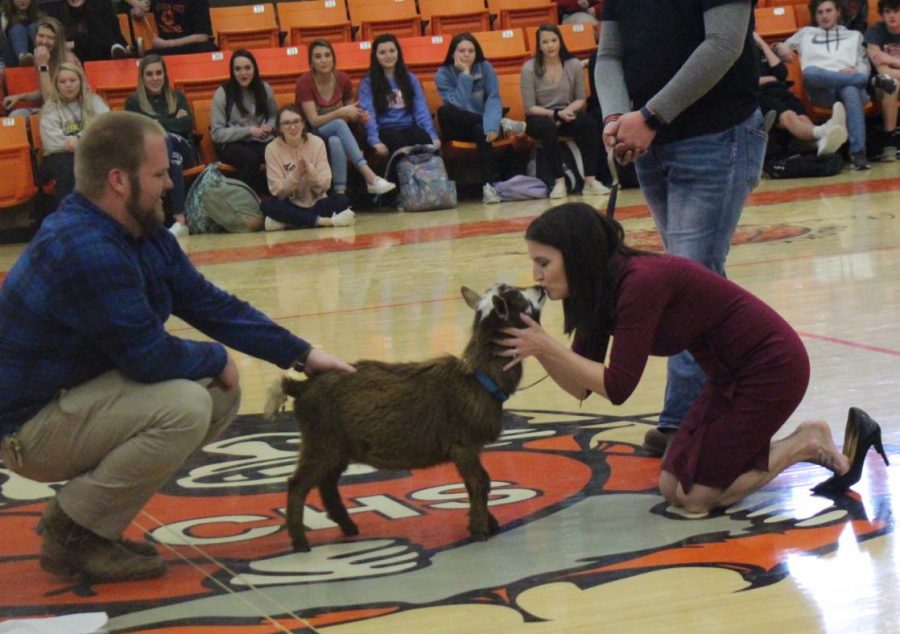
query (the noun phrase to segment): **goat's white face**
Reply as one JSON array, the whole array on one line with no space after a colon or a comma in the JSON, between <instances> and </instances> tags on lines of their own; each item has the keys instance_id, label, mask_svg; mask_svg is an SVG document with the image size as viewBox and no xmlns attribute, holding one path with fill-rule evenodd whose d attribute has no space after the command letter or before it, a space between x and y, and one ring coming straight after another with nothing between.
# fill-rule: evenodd
<instances>
[{"instance_id":1,"label":"goat's white face","mask_svg":"<svg viewBox=\"0 0 900 634\"><path fill-rule=\"evenodd\" d=\"M506 321L510 318L509 309L517 310L510 305L518 302L511 302L517 295L525 299L525 306L518 309L517 313L527 314L535 320L539 320L542 307L546 299L546 293L543 287L537 285L528 287L515 287L500 282L489 287L482 296L465 287L462 288L462 293L467 303L476 313L476 323L480 323L492 313L497 313L502 320Z\"/></svg>"}]
</instances>

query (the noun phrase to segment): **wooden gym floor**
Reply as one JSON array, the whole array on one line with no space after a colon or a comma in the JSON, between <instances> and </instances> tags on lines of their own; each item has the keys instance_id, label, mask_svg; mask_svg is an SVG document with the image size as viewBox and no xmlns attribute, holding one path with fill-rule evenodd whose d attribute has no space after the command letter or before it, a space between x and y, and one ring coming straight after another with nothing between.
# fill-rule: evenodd
<instances>
[{"instance_id":1,"label":"wooden gym floor","mask_svg":"<svg viewBox=\"0 0 900 634\"><path fill-rule=\"evenodd\" d=\"M900 259L900 162L820 180L764 181L748 203L728 263L729 276L779 310L802 336L812 359L812 381L806 397L779 437L805 419L826 419L840 443L848 406L861 406L881 423L892 466L887 467L872 453L852 494L837 500L813 497L808 488L828 475L813 465L797 465L741 504L702 520L687 520L669 512L654 486L659 461L641 453L641 439L661 408L664 362L652 361L637 392L620 408L594 397L579 405L547 379L508 401L504 437L484 453L493 484L492 510L502 525L501 533L483 544L466 539L465 493L453 468L387 474L351 466L341 488L362 532L358 538L343 540L312 497L308 515L312 553L293 555L283 526L284 480L292 468L298 442L287 413L268 423L259 418L267 387L280 376L277 368L237 354L244 388L242 415L225 437L194 457L137 518L130 535L150 534L171 565L163 580L93 585L54 579L37 567L38 538L32 530L53 487L27 482L0 467L0 619L107 611L110 631L221 634L419 632L836 632L900 632L900 543L896 536L894 511L900 511ZM522 235L528 221L548 206L546 200L488 206L469 201L454 210L417 214L361 212L356 227L185 238L181 244L209 279L262 309L284 326L346 359L412 360L462 350L473 316L458 295L461 284L481 290L496 281L530 284L531 270ZM658 249L658 240L639 191L629 189L620 195L618 213L633 244ZM543 322L549 330L562 338L561 305L549 304ZM23 247L0 246L0 271L7 272ZM527 362L524 386L544 376L534 360ZM185 338L201 336L175 319L170 330Z\"/></svg>"}]
</instances>

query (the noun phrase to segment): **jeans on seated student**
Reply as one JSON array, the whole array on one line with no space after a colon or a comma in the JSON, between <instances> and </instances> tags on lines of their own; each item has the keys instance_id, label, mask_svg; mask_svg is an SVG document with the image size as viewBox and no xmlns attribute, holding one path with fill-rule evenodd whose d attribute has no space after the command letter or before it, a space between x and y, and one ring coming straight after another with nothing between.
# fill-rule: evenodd
<instances>
[{"instance_id":1,"label":"jeans on seated student","mask_svg":"<svg viewBox=\"0 0 900 634\"><path fill-rule=\"evenodd\" d=\"M332 173L332 179L334 190L338 193L345 193L347 189L348 176L347 165L349 161L358 168L365 166L367 162L360 148L352 131L346 121L339 119L335 119L320 126L315 130L315 134L326 140L329 154Z\"/></svg>"},{"instance_id":2,"label":"jeans on seated student","mask_svg":"<svg viewBox=\"0 0 900 634\"><path fill-rule=\"evenodd\" d=\"M850 73L826 70L815 66L807 66L803 71L804 87L811 102L816 106L829 108L837 101L843 102L846 112L846 124L851 155L865 155L866 145L864 108L869 99L866 91L868 76L863 73Z\"/></svg>"},{"instance_id":3,"label":"jeans on seated student","mask_svg":"<svg viewBox=\"0 0 900 634\"><path fill-rule=\"evenodd\" d=\"M28 25L22 24L13 24L5 34L0 33L0 40L2 43L3 61L7 67L18 67L24 56L28 56L31 62L24 65L33 65L33 57L31 54L34 47L34 41L37 30L37 22Z\"/></svg>"}]
</instances>

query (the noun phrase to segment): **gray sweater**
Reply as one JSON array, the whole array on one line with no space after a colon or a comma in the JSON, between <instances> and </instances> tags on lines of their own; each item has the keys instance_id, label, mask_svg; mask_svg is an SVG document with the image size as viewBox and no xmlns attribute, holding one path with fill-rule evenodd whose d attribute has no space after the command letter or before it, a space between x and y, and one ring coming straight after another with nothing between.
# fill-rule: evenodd
<instances>
[{"instance_id":1,"label":"gray sweater","mask_svg":"<svg viewBox=\"0 0 900 634\"><path fill-rule=\"evenodd\" d=\"M55 102L47 102L41 112L40 131L44 156L56 153L66 152L65 145L67 138L73 136L80 137L86 124L81 104L77 102L65 104L59 104ZM94 116L110 111L108 107L98 95L91 93L90 97L93 103Z\"/></svg>"},{"instance_id":2,"label":"gray sweater","mask_svg":"<svg viewBox=\"0 0 900 634\"><path fill-rule=\"evenodd\" d=\"M563 63L563 74L559 82L555 83L548 81L546 75L542 77L537 77L534 71L535 60L531 58L523 66L520 77L520 86L524 108L526 112L531 108L535 106L551 109L564 108L574 101L586 98L584 86L582 65L578 59L572 57Z\"/></svg>"},{"instance_id":3,"label":"gray sweater","mask_svg":"<svg viewBox=\"0 0 900 634\"><path fill-rule=\"evenodd\" d=\"M230 117L225 117L226 97L224 87L219 87L214 94L212 105L211 120L211 139L216 144L247 140L253 140L265 143L273 139L271 135L261 139L252 139L250 131L250 127L257 127L266 123L274 126L275 118L278 108L272 89L268 83L263 82L268 100L269 117L264 117L255 113L255 104L252 94L245 89L240 93L248 114L242 115L235 104L232 103Z\"/></svg>"}]
</instances>

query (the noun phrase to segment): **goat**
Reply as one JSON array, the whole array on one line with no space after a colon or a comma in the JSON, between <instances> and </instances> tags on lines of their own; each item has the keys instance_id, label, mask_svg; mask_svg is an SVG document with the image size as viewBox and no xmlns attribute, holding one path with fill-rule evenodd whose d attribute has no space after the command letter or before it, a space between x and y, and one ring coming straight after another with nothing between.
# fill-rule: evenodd
<instances>
[{"instance_id":1,"label":"goat","mask_svg":"<svg viewBox=\"0 0 900 634\"><path fill-rule=\"evenodd\" d=\"M358 528L350 518L338 491L338 480L351 461L389 470L422 468L453 461L463 479L470 500L469 531L474 540L483 541L499 530L499 524L487 508L491 481L479 458L484 445L497 440L501 432L502 402L518 388L522 374L521 363L503 371L510 357L496 355L503 347L496 343L501 327L524 326L520 316L524 313L539 321L546 291L538 285L524 289L496 283L482 296L464 286L461 291L467 305L476 311L471 337L461 358L446 355L423 362L389 363L370 360L358 361L355 373L325 372L300 381L298 372L289 369L270 399L284 403L286 396L294 397L294 412L302 437L298 465L287 486L287 524L294 551L309 552L303 519L305 501L310 490L317 486L329 518L338 524L345 536L358 535Z\"/></svg>"}]
</instances>

